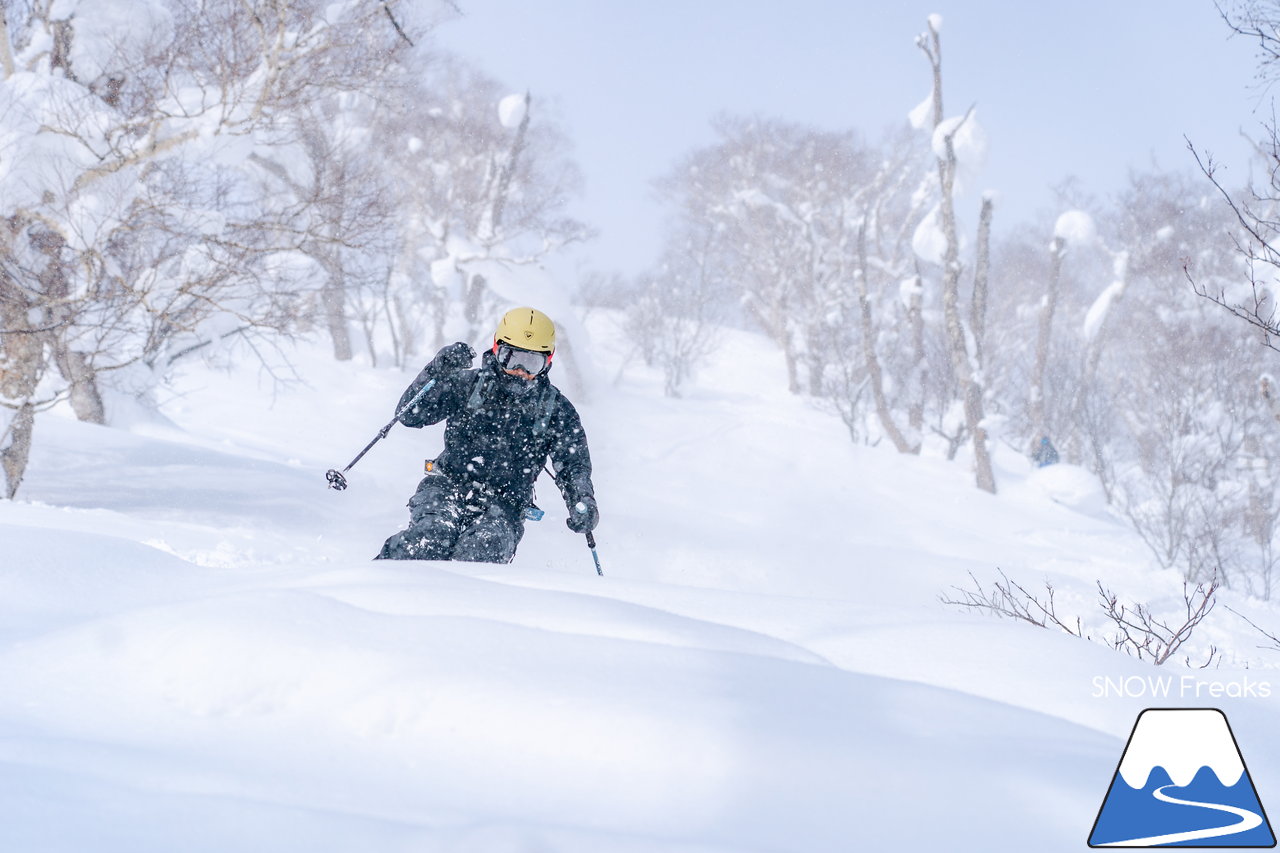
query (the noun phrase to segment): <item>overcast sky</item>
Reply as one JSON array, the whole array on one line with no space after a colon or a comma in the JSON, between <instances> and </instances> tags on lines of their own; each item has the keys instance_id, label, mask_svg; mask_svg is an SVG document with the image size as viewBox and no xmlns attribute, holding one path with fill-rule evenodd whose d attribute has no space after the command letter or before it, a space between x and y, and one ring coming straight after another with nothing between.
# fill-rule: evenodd
<instances>
[{"instance_id":1,"label":"overcast sky","mask_svg":"<svg viewBox=\"0 0 1280 853\"><path fill-rule=\"evenodd\" d=\"M997 222L1006 224L1052 211L1050 186L1075 175L1089 191L1104 194L1119 188L1131 168L1194 168L1183 135L1212 152L1242 178L1246 148L1237 131L1255 130L1270 113L1270 96L1254 87L1254 46L1228 33L1211 0L1077 0L1071 3L894 0L545 0L458 0L465 16L438 29L436 43L473 61L515 91L531 90L536 109L550 107L570 138L586 180L585 194L573 212L602 231L595 243L577 253L574 266L636 273L656 257L663 223L649 185L684 153L714 140L708 119L720 112L783 118L830 129L856 128L872 139L907 115L930 91L929 67L914 41L932 12L942 16L945 112L958 115L972 103L988 138L988 162L976 189L998 192Z\"/></svg>"}]
</instances>

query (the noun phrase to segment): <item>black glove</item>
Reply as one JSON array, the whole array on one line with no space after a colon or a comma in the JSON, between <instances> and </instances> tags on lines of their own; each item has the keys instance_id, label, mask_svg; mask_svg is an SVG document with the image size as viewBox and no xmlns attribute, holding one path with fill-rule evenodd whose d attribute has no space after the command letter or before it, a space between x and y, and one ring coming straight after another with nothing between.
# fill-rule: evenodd
<instances>
[{"instance_id":1,"label":"black glove","mask_svg":"<svg viewBox=\"0 0 1280 853\"><path fill-rule=\"evenodd\" d=\"M594 529L599 521L599 511L594 497L586 494L569 507L569 518L565 521L569 529L576 533L585 533Z\"/></svg>"},{"instance_id":2,"label":"black glove","mask_svg":"<svg viewBox=\"0 0 1280 853\"><path fill-rule=\"evenodd\" d=\"M466 343L460 341L443 347L421 372L432 378L438 378L470 367L476 354L472 347Z\"/></svg>"}]
</instances>

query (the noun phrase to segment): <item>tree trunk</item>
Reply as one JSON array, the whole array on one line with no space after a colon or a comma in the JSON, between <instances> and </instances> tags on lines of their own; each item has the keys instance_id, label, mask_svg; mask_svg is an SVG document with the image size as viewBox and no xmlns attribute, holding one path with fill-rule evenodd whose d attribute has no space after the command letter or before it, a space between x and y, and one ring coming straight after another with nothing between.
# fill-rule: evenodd
<instances>
[{"instance_id":1,"label":"tree trunk","mask_svg":"<svg viewBox=\"0 0 1280 853\"><path fill-rule=\"evenodd\" d=\"M468 334L469 340L481 340L484 320L483 313L484 299L487 282L483 275L473 274L468 281L464 304L464 317L468 325Z\"/></svg>"},{"instance_id":2,"label":"tree trunk","mask_svg":"<svg viewBox=\"0 0 1280 853\"><path fill-rule=\"evenodd\" d=\"M990 262L990 237L994 203L990 197L985 197L980 212L973 295L971 307L971 334L974 341L975 359L978 375L971 378L971 393L976 394L977 410L973 416L974 448L980 487L994 493L996 489L985 428L979 426L985 417L986 370L985 345L986 316ZM982 431L982 442L978 441L979 431ZM982 482L985 471L986 483Z\"/></svg>"},{"instance_id":3,"label":"tree trunk","mask_svg":"<svg viewBox=\"0 0 1280 853\"><path fill-rule=\"evenodd\" d=\"M517 128L509 154L500 174L490 213L489 233L492 238L496 239L500 233L506 204L510 190L510 185L515 173L524 146L531 115L531 94L526 92L524 100L525 105L524 114Z\"/></svg>"},{"instance_id":4,"label":"tree trunk","mask_svg":"<svg viewBox=\"0 0 1280 853\"><path fill-rule=\"evenodd\" d=\"M52 34L52 43L50 53L50 69L61 69L68 80L77 80L70 63L70 57L74 36L73 22L70 20L48 21Z\"/></svg>"},{"instance_id":5,"label":"tree trunk","mask_svg":"<svg viewBox=\"0 0 1280 853\"><path fill-rule=\"evenodd\" d=\"M976 365L972 363L959 306L959 282L961 273L958 229L954 207L954 187L957 164L953 139L968 117L968 113L950 134L944 137L945 155L937 158L940 186L939 210L946 243L943 283L943 305L948 349L954 375L961 392L967 428L972 436L976 483L979 488L994 494L996 486L984 428L983 393ZM934 108L935 122L939 122L942 114L941 59L940 38L930 23L931 39L927 46L922 46L931 62L934 78Z\"/></svg>"},{"instance_id":6,"label":"tree trunk","mask_svg":"<svg viewBox=\"0 0 1280 853\"><path fill-rule=\"evenodd\" d=\"M952 262L951 257L960 253L948 247L947 275L943 289L942 305L946 315L947 337L957 384L963 389L965 424L973 438L973 454L974 480L982 491L996 494L996 476L987 447L987 430L981 424L986 415L983 409L983 389L979 371L983 367L971 361L959 310L960 270L959 256ZM954 238L959 243L959 236L955 230L955 213L952 209L950 228L947 232L948 242ZM991 219L991 201L983 203L983 216ZM955 160L952 154L950 174L953 180L955 176ZM947 146L949 155L951 144L948 139ZM948 184L949 191L954 184Z\"/></svg>"},{"instance_id":7,"label":"tree trunk","mask_svg":"<svg viewBox=\"0 0 1280 853\"><path fill-rule=\"evenodd\" d=\"M1031 394L1029 418L1032 428L1032 441L1035 446L1041 437L1047 435L1045 404L1046 397L1045 376L1049 354L1053 318L1056 310L1060 286L1061 268L1067 242L1061 237L1055 237L1050 246L1050 268L1046 294L1042 303L1039 319L1035 359L1031 379Z\"/></svg>"},{"instance_id":8,"label":"tree trunk","mask_svg":"<svg viewBox=\"0 0 1280 853\"><path fill-rule=\"evenodd\" d=\"M333 344L334 358L339 361L350 361L353 356L351 337L346 315L345 291L340 271L334 269L334 264L325 264L327 274L321 295L327 326Z\"/></svg>"},{"instance_id":9,"label":"tree trunk","mask_svg":"<svg viewBox=\"0 0 1280 853\"><path fill-rule=\"evenodd\" d=\"M986 364L985 351L985 338L990 262L990 235L993 206L992 200L988 197L983 199L980 214L977 241L977 252L974 277L974 288L971 306L970 328L974 343L975 363L981 366Z\"/></svg>"},{"instance_id":10,"label":"tree trunk","mask_svg":"<svg viewBox=\"0 0 1280 853\"><path fill-rule=\"evenodd\" d=\"M817 354L811 354L807 359L809 368L808 375L809 394L817 399L826 395L825 382L825 363Z\"/></svg>"},{"instance_id":11,"label":"tree trunk","mask_svg":"<svg viewBox=\"0 0 1280 853\"><path fill-rule=\"evenodd\" d=\"M784 344L784 355L788 384L788 389L791 394L795 395L799 395L801 390L798 361L792 345L789 336Z\"/></svg>"},{"instance_id":12,"label":"tree trunk","mask_svg":"<svg viewBox=\"0 0 1280 853\"><path fill-rule=\"evenodd\" d=\"M5 79L12 77L16 70L14 62L8 29L7 14L4 8L0 5L0 71Z\"/></svg>"},{"instance_id":13,"label":"tree trunk","mask_svg":"<svg viewBox=\"0 0 1280 853\"><path fill-rule=\"evenodd\" d=\"M1113 253L1113 281L1109 287L1111 295L1108 303L1101 307L1102 316L1097 318L1091 337L1087 342L1083 373L1070 406L1071 418L1074 427L1066 447L1068 461L1073 464L1079 464L1083 461L1085 450L1083 446L1087 441L1087 429L1080 428L1085 420L1086 398L1094 385L1112 315L1118 303L1123 297L1128 285L1129 253L1123 249Z\"/></svg>"},{"instance_id":14,"label":"tree trunk","mask_svg":"<svg viewBox=\"0 0 1280 853\"><path fill-rule=\"evenodd\" d=\"M884 391L883 374L879 359L875 349L875 336L869 292L866 240L866 225L864 221L858 235L858 268L855 273L858 287L864 358L879 422L899 453L919 453L919 445L912 446L895 423Z\"/></svg>"},{"instance_id":15,"label":"tree trunk","mask_svg":"<svg viewBox=\"0 0 1280 853\"><path fill-rule=\"evenodd\" d=\"M34 408L28 400L22 404L13 416L8 428L0 439L0 468L3 472L5 481L5 497L9 499L14 498L24 477L30 454L34 423Z\"/></svg>"},{"instance_id":16,"label":"tree trunk","mask_svg":"<svg viewBox=\"0 0 1280 853\"><path fill-rule=\"evenodd\" d=\"M71 350L60 340L54 346L56 364L62 377L70 384L70 404L79 421L102 425L106 423L106 414L105 405L97 383L97 373L84 353Z\"/></svg>"},{"instance_id":17,"label":"tree trunk","mask_svg":"<svg viewBox=\"0 0 1280 853\"><path fill-rule=\"evenodd\" d=\"M943 192L941 206L944 232L947 242L943 289L943 305L948 347L954 375L962 394L966 426L972 437L976 483L979 488L992 493L996 491L994 476L987 448L986 433L982 423L984 417L982 391L969 350L959 308L959 290L960 268L958 253L958 231L951 196L954 186L955 160L949 137L947 141L948 158L939 161Z\"/></svg>"},{"instance_id":18,"label":"tree trunk","mask_svg":"<svg viewBox=\"0 0 1280 853\"><path fill-rule=\"evenodd\" d=\"M350 361L353 357L353 347L347 313L345 277L336 245L313 244L309 253L319 263L325 274L325 279L321 291L321 302L326 324L331 340L335 359L339 361Z\"/></svg>"},{"instance_id":19,"label":"tree trunk","mask_svg":"<svg viewBox=\"0 0 1280 853\"><path fill-rule=\"evenodd\" d=\"M556 359L555 363L563 378L558 384L569 391L576 400L580 399L586 401L590 399L591 391L586 375L581 371L581 360L577 357L574 341L568 330L562 327L557 333Z\"/></svg>"},{"instance_id":20,"label":"tree trunk","mask_svg":"<svg viewBox=\"0 0 1280 853\"><path fill-rule=\"evenodd\" d=\"M928 368L925 347L925 327L923 309L923 277L917 272L908 305L908 323L911 329L913 361L910 377L915 389L915 396L910 405L908 413L908 427L915 439L915 452L919 453L921 447L924 430L925 396L928 377Z\"/></svg>"},{"instance_id":21,"label":"tree trunk","mask_svg":"<svg viewBox=\"0 0 1280 853\"><path fill-rule=\"evenodd\" d=\"M29 456L34 424L34 408L31 402L45 367L44 334L33 326L31 305L22 290L0 269L0 403L14 411L6 428L0 434L0 466L5 482L4 496L12 499L24 476Z\"/></svg>"}]
</instances>

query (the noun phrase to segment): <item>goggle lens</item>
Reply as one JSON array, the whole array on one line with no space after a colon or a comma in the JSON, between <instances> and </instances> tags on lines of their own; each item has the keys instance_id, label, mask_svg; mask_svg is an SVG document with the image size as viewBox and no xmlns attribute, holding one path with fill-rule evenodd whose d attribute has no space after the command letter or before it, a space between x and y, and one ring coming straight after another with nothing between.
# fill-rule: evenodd
<instances>
[{"instance_id":1,"label":"goggle lens","mask_svg":"<svg viewBox=\"0 0 1280 853\"><path fill-rule=\"evenodd\" d=\"M537 376L547 367L549 360L547 353L518 349L502 342L497 353L499 365L505 370L512 371L520 368L532 376Z\"/></svg>"}]
</instances>

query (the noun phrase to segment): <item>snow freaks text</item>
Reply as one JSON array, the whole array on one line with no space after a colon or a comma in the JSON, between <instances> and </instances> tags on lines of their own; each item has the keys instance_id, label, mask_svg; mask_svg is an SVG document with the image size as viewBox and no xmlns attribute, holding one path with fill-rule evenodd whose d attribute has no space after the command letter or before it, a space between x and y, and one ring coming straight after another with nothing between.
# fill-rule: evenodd
<instances>
[{"instance_id":1,"label":"snow freaks text","mask_svg":"<svg viewBox=\"0 0 1280 853\"><path fill-rule=\"evenodd\" d=\"M1251 698L1264 699L1273 696L1271 682L1254 679L1245 676L1237 680L1221 681L1200 679L1188 674L1179 676L1167 675L1129 676L1125 677L1095 676L1092 680L1092 698L1157 699L1177 698L1186 699L1247 699Z\"/></svg>"}]
</instances>

